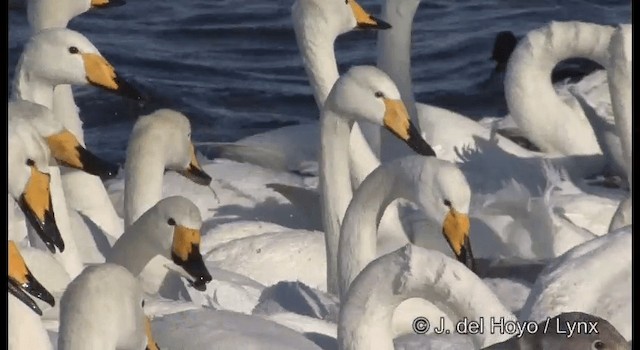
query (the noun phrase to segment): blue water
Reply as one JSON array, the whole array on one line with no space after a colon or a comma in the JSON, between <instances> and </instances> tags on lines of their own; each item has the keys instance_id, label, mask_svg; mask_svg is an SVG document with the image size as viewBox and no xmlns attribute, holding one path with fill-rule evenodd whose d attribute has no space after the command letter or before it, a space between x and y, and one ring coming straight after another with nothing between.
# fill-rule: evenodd
<instances>
[{"instance_id":1,"label":"blue water","mask_svg":"<svg viewBox=\"0 0 640 350\"><path fill-rule=\"evenodd\" d=\"M128 0L128 5L116 8L90 11L73 20L68 27L86 35L123 76L131 80L149 96L149 102L141 105L91 87L76 88L76 101L81 109L88 147L107 159L122 162L129 133L136 117L160 107L170 107L181 111L192 119L194 141L233 141L242 137L282 126L317 120L318 114L295 41L290 15L292 0L160 0L154 1ZM604 24L631 23L631 6L629 0L423 0L414 19L413 35L412 70L417 101L444 107L474 118L505 115L506 109L501 81L490 78L494 65L489 59L496 33L509 29L519 36L550 21L578 20ZM376 33L359 31L347 34L337 39L336 50L341 73L354 64L375 64ZM18 10L9 12L9 81L29 32L25 12ZM379 14L381 1L361 0L361 4L373 14Z\"/></svg>"}]
</instances>

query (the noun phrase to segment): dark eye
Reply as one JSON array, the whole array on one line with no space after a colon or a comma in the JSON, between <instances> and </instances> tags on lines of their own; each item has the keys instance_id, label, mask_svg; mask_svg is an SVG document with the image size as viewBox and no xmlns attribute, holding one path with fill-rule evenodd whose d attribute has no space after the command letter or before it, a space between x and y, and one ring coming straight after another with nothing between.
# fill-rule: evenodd
<instances>
[{"instance_id":1,"label":"dark eye","mask_svg":"<svg viewBox=\"0 0 640 350\"><path fill-rule=\"evenodd\" d=\"M26 165L31 167L32 166L36 165L35 164L35 162L31 159L27 159L26 161Z\"/></svg>"},{"instance_id":2,"label":"dark eye","mask_svg":"<svg viewBox=\"0 0 640 350\"><path fill-rule=\"evenodd\" d=\"M592 343L592 349L597 350L605 349L605 345L602 341L598 340L597 340Z\"/></svg>"},{"instance_id":3,"label":"dark eye","mask_svg":"<svg viewBox=\"0 0 640 350\"><path fill-rule=\"evenodd\" d=\"M169 218L167 222L169 225L174 226L176 225L176 223L174 219L173 218Z\"/></svg>"},{"instance_id":4,"label":"dark eye","mask_svg":"<svg viewBox=\"0 0 640 350\"><path fill-rule=\"evenodd\" d=\"M145 304L145 300L142 300L141 305L144 309Z\"/></svg>"},{"instance_id":5,"label":"dark eye","mask_svg":"<svg viewBox=\"0 0 640 350\"><path fill-rule=\"evenodd\" d=\"M384 94L382 92L378 91L375 93L375 97L378 98L383 98L384 96Z\"/></svg>"},{"instance_id":6,"label":"dark eye","mask_svg":"<svg viewBox=\"0 0 640 350\"><path fill-rule=\"evenodd\" d=\"M348 4L348 0L345 0L345 4Z\"/></svg>"},{"instance_id":7,"label":"dark eye","mask_svg":"<svg viewBox=\"0 0 640 350\"><path fill-rule=\"evenodd\" d=\"M453 206L452 205L451 201L447 200L449 199L445 199L443 202L445 206L449 207Z\"/></svg>"},{"instance_id":8,"label":"dark eye","mask_svg":"<svg viewBox=\"0 0 640 350\"><path fill-rule=\"evenodd\" d=\"M79 53L79 51L77 47L73 46L72 46L70 47L69 47L68 51L70 52L68 53L75 54Z\"/></svg>"}]
</instances>

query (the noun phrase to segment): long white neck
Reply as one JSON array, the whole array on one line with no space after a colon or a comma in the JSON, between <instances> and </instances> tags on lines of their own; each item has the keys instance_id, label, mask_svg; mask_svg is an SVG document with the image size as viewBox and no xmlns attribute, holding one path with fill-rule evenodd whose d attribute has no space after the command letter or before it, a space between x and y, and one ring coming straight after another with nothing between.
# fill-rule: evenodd
<instances>
[{"instance_id":1,"label":"long white neck","mask_svg":"<svg viewBox=\"0 0 640 350\"><path fill-rule=\"evenodd\" d=\"M334 52L334 42L335 38L330 36L324 31L319 23L315 23L311 21L294 21L294 31L296 35L296 39L303 59L305 70L308 76L313 92L316 103L320 111L323 105L339 75L337 64Z\"/></svg>"},{"instance_id":2,"label":"long white neck","mask_svg":"<svg viewBox=\"0 0 640 350\"><path fill-rule=\"evenodd\" d=\"M9 293L8 298L8 348L14 350L29 350L34 349L53 350L52 344L39 316L18 299Z\"/></svg>"},{"instance_id":3,"label":"long white neck","mask_svg":"<svg viewBox=\"0 0 640 350\"><path fill-rule=\"evenodd\" d=\"M26 0L27 6L27 14L29 23L33 33L36 33L44 29L51 28L66 28L70 19L74 16L69 13L70 12L68 8L59 8L62 6L68 6L68 4L59 2L46 1Z\"/></svg>"},{"instance_id":4,"label":"long white neck","mask_svg":"<svg viewBox=\"0 0 640 350\"><path fill-rule=\"evenodd\" d=\"M166 163L162 153L162 148L150 147L146 147L142 144L148 143L152 146L144 136L138 140L131 140L127 153L127 158L125 164L125 198L124 202L125 218L125 230L129 227L146 211L157 203L162 197L162 189L164 174Z\"/></svg>"},{"instance_id":5,"label":"long white neck","mask_svg":"<svg viewBox=\"0 0 640 350\"><path fill-rule=\"evenodd\" d=\"M338 326L338 342L340 350L358 350L371 349L394 350L392 320L394 310L406 299L418 297L425 299L440 308L454 323L466 316L470 320L485 320L485 331L471 336L477 348L504 340L511 335L488 331L489 317L497 318L502 317L506 320L517 320L515 316L505 307L483 281L463 265L439 252L409 245L379 258L370 263L354 281L341 308Z\"/></svg>"},{"instance_id":6,"label":"long white neck","mask_svg":"<svg viewBox=\"0 0 640 350\"><path fill-rule=\"evenodd\" d=\"M580 57L593 60L605 67L609 66L607 51L613 28L607 26L578 22L552 22L546 26L528 33L517 46L510 58L505 77L505 94L510 113L519 128L537 145L545 152L567 155L579 155L600 154L601 150L592 127L579 106L570 106L563 102L553 88L550 77L553 68L561 61L569 58ZM567 137L567 130L571 132Z\"/></svg>"},{"instance_id":7,"label":"long white neck","mask_svg":"<svg viewBox=\"0 0 640 350\"><path fill-rule=\"evenodd\" d=\"M610 65L607 71L608 75L609 91L610 91L616 131L620 139L622 148L622 152L626 168L628 181L631 189L632 179L632 99L631 95L632 51L632 30L631 25L621 25L612 37L609 48L610 54Z\"/></svg>"},{"instance_id":8,"label":"long white neck","mask_svg":"<svg viewBox=\"0 0 640 350\"><path fill-rule=\"evenodd\" d=\"M351 199L352 193L349 171L349 161L348 156L350 127L348 121L339 117L329 109L325 108L322 113L320 122L321 126L320 185L322 204L322 215L325 234L327 269L327 291L338 296L337 265L338 244L341 222Z\"/></svg>"},{"instance_id":9,"label":"long white neck","mask_svg":"<svg viewBox=\"0 0 640 350\"><path fill-rule=\"evenodd\" d=\"M364 268L367 264L375 259L377 255L377 228L384 210L390 202L398 196L394 187L397 168L391 168L382 166L373 171L360 186L356 191L346 211L340 233L338 253L338 265L341 300L345 300L348 289L354 279Z\"/></svg>"},{"instance_id":10,"label":"long white neck","mask_svg":"<svg viewBox=\"0 0 640 350\"><path fill-rule=\"evenodd\" d=\"M54 85L47 81L40 78L36 75L32 74L23 68L22 58L17 67L15 78L13 84L12 99L20 99L33 102L52 109L53 103L53 95Z\"/></svg>"}]
</instances>

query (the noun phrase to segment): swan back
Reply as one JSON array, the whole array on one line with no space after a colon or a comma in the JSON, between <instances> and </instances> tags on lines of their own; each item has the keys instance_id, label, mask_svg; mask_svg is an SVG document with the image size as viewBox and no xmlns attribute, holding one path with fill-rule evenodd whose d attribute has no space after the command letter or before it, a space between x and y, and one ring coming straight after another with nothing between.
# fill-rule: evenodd
<instances>
[{"instance_id":1,"label":"swan back","mask_svg":"<svg viewBox=\"0 0 640 350\"><path fill-rule=\"evenodd\" d=\"M88 267L75 279L69 284L60 301L60 327L58 339L58 350L99 349L143 349L146 344L146 317L142 309L143 295L141 287L133 275L123 267L113 264L101 264Z\"/></svg>"}]
</instances>

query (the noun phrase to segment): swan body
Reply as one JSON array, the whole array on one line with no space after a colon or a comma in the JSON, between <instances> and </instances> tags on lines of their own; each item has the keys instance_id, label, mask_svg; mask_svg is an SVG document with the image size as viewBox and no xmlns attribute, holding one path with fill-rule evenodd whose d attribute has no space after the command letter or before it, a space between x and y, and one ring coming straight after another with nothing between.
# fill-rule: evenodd
<instances>
[{"instance_id":1,"label":"swan body","mask_svg":"<svg viewBox=\"0 0 640 350\"><path fill-rule=\"evenodd\" d=\"M582 311L608 320L627 340L631 339L631 311L628 305L632 302L631 285L631 250L632 228L628 226L575 247L556 259L543 270L533 286L530 294L521 311L521 319L540 321L561 312ZM604 286L604 290L594 290L595 285L597 289ZM578 294L581 298L574 298Z\"/></svg>"},{"instance_id":2,"label":"swan body","mask_svg":"<svg viewBox=\"0 0 640 350\"><path fill-rule=\"evenodd\" d=\"M68 206L74 210L79 211L95 223L101 229L109 235L117 238L123 231L122 221L115 211L104 186L99 177L80 171L64 167L62 171L62 183L65 193ZM27 16L31 28L34 33L50 28L65 28L71 19L93 8L102 8L120 5L123 1L115 0L65 0L61 1L49 0L27 0ZM81 145L85 145L82 124L79 114L79 110L74 101L71 85L64 84L54 87L52 111L55 116L78 140Z\"/></svg>"},{"instance_id":3,"label":"swan body","mask_svg":"<svg viewBox=\"0 0 640 350\"><path fill-rule=\"evenodd\" d=\"M143 293L138 281L129 271L122 267L114 264L101 264L87 267L80 275L69 284L60 301L60 326L58 338L58 350L89 349L121 349L144 350L148 342L147 319L143 309Z\"/></svg>"},{"instance_id":4,"label":"swan body","mask_svg":"<svg viewBox=\"0 0 640 350\"><path fill-rule=\"evenodd\" d=\"M339 349L394 349L391 321L393 311L403 300L414 297L422 297L446 310L450 319L456 321L466 317L473 320L492 317L497 318L502 317L506 320L516 320L515 316L502 304L488 286L466 267L458 262L438 252L410 245L378 258L367 265L350 286L346 299L342 304L338 326L338 337ZM477 348L507 339L506 334L486 332L473 335L473 342Z\"/></svg>"},{"instance_id":5,"label":"swan body","mask_svg":"<svg viewBox=\"0 0 640 350\"><path fill-rule=\"evenodd\" d=\"M469 239L469 220L468 216L471 194L465 177L454 164L432 157L408 156L384 164L372 172L359 187L347 209L341 229L338 252L338 265L341 300L345 297L351 283L367 264L376 258L376 235L378 219L388 203L399 197L405 198L418 203L428 220L428 228L424 231L443 234L457 257L471 269L473 268L473 257Z\"/></svg>"}]
</instances>

